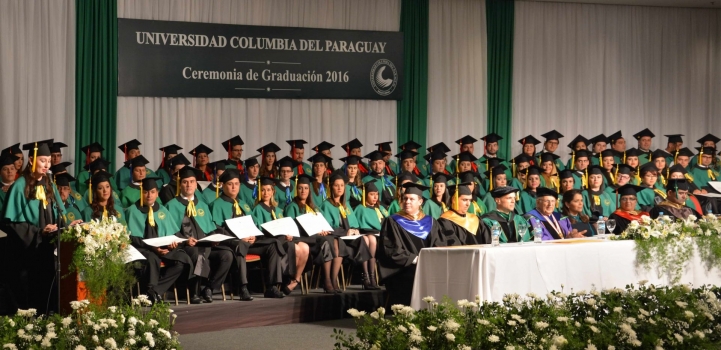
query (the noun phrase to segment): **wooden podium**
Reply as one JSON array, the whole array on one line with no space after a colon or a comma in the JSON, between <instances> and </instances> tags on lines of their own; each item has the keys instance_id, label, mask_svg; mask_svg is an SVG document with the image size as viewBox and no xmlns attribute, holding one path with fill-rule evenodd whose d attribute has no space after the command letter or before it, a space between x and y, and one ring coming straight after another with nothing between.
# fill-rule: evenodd
<instances>
[{"instance_id":1,"label":"wooden podium","mask_svg":"<svg viewBox=\"0 0 721 350\"><path fill-rule=\"evenodd\" d=\"M58 294L59 296L59 310L61 315L66 316L72 313L72 309L69 302L73 301L87 299L88 297L84 282L78 281L78 276L76 272L70 270L74 253L78 245L74 242L59 242L58 255L60 266L60 278Z\"/></svg>"}]
</instances>

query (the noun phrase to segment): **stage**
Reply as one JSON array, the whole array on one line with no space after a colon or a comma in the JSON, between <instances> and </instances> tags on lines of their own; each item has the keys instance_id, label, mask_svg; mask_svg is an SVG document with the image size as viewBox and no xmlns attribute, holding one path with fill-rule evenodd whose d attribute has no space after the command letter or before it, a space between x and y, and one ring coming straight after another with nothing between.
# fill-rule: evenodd
<instances>
[{"instance_id":1,"label":"stage","mask_svg":"<svg viewBox=\"0 0 721 350\"><path fill-rule=\"evenodd\" d=\"M253 294L254 300L249 302L239 301L237 294L232 301L227 294L227 300L223 302L221 294L214 294L214 302L209 304L189 305L182 298L179 305L169 304L178 316L174 328L180 335L240 328L335 320L350 317L346 312L350 307L371 312L384 304L386 300L386 293L384 289L373 291L363 291L360 285L350 285L343 294L325 294L322 289L312 289L308 295L301 295L299 288L290 295L282 299L276 299L264 298L262 294Z\"/></svg>"}]
</instances>

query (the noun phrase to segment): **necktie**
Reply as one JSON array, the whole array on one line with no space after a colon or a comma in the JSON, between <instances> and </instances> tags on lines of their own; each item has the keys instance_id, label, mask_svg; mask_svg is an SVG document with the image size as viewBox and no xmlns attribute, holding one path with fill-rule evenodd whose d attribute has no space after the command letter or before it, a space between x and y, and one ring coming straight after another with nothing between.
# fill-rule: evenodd
<instances>
[{"instance_id":1,"label":"necktie","mask_svg":"<svg viewBox=\"0 0 721 350\"><path fill-rule=\"evenodd\" d=\"M155 227L154 213L153 210L152 206L149 206L148 215L148 220L149 224L153 227Z\"/></svg>"}]
</instances>

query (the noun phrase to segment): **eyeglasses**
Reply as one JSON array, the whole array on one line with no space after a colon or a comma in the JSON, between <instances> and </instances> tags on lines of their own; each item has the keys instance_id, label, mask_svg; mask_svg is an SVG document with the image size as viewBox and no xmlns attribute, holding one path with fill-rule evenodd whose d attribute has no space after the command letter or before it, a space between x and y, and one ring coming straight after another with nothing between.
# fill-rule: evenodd
<instances>
[{"instance_id":1,"label":"eyeglasses","mask_svg":"<svg viewBox=\"0 0 721 350\"><path fill-rule=\"evenodd\" d=\"M627 197L629 198L621 198L620 201L623 202L632 202L637 200L637 198Z\"/></svg>"}]
</instances>

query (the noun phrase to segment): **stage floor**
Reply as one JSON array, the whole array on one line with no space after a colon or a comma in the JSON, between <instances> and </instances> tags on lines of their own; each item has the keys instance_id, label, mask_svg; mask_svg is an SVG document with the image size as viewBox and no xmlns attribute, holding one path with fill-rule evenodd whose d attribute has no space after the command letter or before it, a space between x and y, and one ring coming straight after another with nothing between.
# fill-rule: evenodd
<instances>
[{"instance_id":1,"label":"stage floor","mask_svg":"<svg viewBox=\"0 0 721 350\"><path fill-rule=\"evenodd\" d=\"M264 298L262 294L253 294L254 300L249 302L239 301L237 295L231 300L222 301L222 294L214 294L214 302L209 304L189 305L185 304L185 300L180 300L180 304L176 306L172 302L170 307L178 315L174 329L180 334L187 334L217 331L238 328L255 327L296 323L313 322L351 317L346 312L350 307L371 312L384 304L386 300L386 293L384 289L373 291L362 290L361 285L350 285L343 294L325 294L322 289L312 289L308 295L301 295L299 289L282 299L274 299Z\"/></svg>"}]
</instances>

